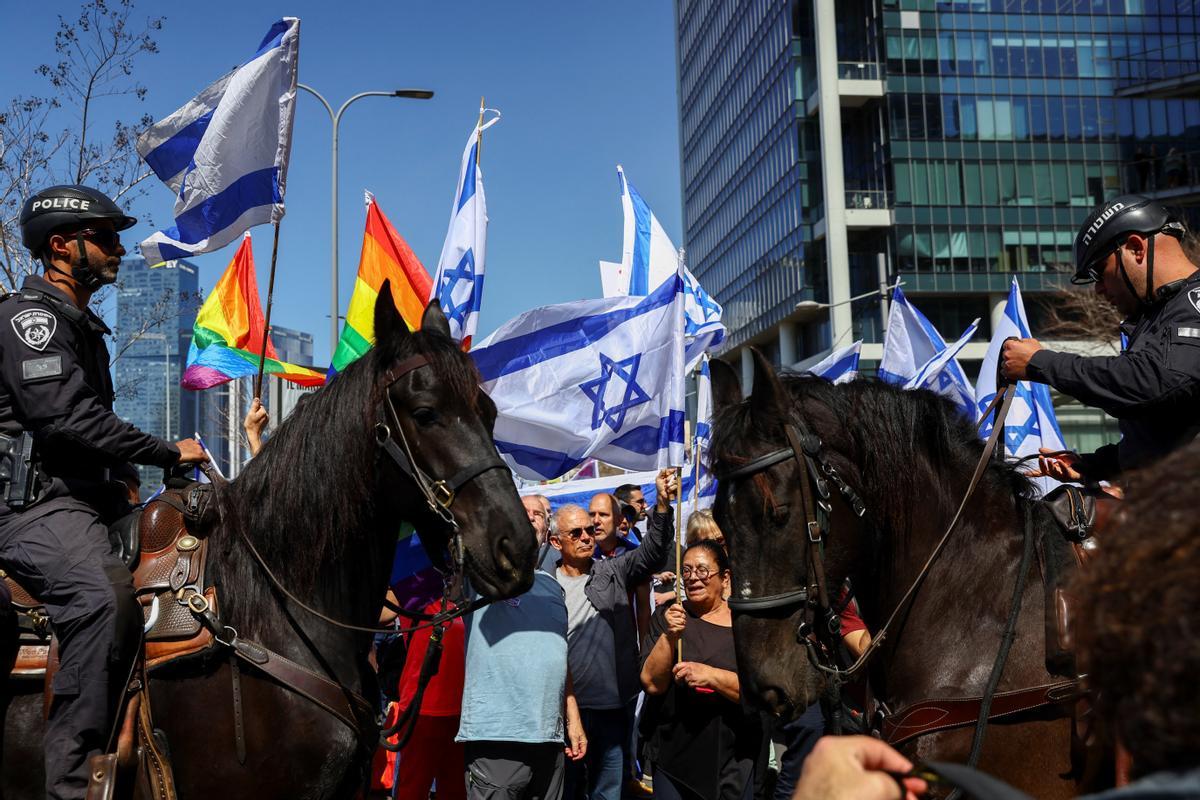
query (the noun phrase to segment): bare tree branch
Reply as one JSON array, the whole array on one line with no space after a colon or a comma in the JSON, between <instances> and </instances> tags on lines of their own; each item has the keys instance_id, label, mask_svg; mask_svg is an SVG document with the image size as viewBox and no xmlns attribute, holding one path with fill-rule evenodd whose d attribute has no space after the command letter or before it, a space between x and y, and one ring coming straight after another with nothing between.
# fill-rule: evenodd
<instances>
[{"instance_id":1,"label":"bare tree branch","mask_svg":"<svg viewBox=\"0 0 1200 800\"><path fill-rule=\"evenodd\" d=\"M1074 340L1094 340L1105 342L1115 353L1119 350L1114 343L1123 316L1114 306L1090 288L1062 286L1057 292L1043 299L1032 300L1041 305L1043 311L1041 335L1047 338Z\"/></svg>"},{"instance_id":2,"label":"bare tree branch","mask_svg":"<svg viewBox=\"0 0 1200 800\"><path fill-rule=\"evenodd\" d=\"M95 121L101 100L125 96L143 100L147 89L133 77L141 57L159 52L154 36L163 27L162 17L134 18L134 0L85 0L74 18L59 17L53 40L56 61L40 64L34 71L48 81L49 89L45 96L18 96L0 106L0 259L0 288L17 288L23 276L36 271L36 264L20 242L19 213L24 199L44 187L65 183L86 183L113 197L125 197L125 203L135 202L145 191L142 183L147 174L136 153L136 139L153 121L148 115L116 121L108 136L98 134Z\"/></svg>"}]
</instances>

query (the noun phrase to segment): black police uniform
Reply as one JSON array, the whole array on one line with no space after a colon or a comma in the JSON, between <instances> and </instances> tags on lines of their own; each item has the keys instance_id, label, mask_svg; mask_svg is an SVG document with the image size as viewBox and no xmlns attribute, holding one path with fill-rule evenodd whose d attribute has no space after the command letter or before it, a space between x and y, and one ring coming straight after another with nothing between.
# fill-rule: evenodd
<instances>
[{"instance_id":1,"label":"black police uniform","mask_svg":"<svg viewBox=\"0 0 1200 800\"><path fill-rule=\"evenodd\" d=\"M1090 480L1110 479L1124 471L1153 462L1194 439L1200 431L1200 415L1196 401L1200 398L1200 270L1187 278L1159 288L1156 305L1121 326L1129 341L1123 353L1109 357L1091 357L1041 350L1032 355L1027 371L1029 379L1047 384L1089 406L1098 407L1118 419L1122 437L1119 443L1106 445L1083 457L1082 471Z\"/></svg>"},{"instance_id":2,"label":"black police uniform","mask_svg":"<svg viewBox=\"0 0 1200 800\"><path fill-rule=\"evenodd\" d=\"M88 781L87 759L104 749L116 711L116 703L140 642L141 612L134 598L130 572L110 553L106 527L125 506L122 486L109 480L108 470L126 461L167 467L179 461L177 447L137 429L114 414L108 350L102 337L110 331L98 317L75 306L65 294L37 275L26 278L22 291L0 300L0 433L14 438L24 432L33 434L39 465L38 500L17 510L0 500L0 565L44 603L59 642L60 667L52 682L54 696L46 731L47 796L54 798L83 798Z\"/></svg>"}]
</instances>

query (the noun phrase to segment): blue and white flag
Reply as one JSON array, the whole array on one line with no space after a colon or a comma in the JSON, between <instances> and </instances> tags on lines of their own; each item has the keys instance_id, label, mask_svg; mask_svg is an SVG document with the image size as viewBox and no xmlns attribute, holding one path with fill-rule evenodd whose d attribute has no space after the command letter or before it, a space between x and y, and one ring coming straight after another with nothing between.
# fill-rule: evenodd
<instances>
[{"instance_id":1,"label":"blue and white flag","mask_svg":"<svg viewBox=\"0 0 1200 800\"><path fill-rule=\"evenodd\" d=\"M708 452L711 444L712 430L712 386L708 355L703 353L696 375L697 399L697 416L694 437L694 461L691 472L691 487L684 487L692 490L685 495L699 508L707 508L713 504L716 494L716 482L708 468Z\"/></svg>"},{"instance_id":2,"label":"blue and white flag","mask_svg":"<svg viewBox=\"0 0 1200 800\"><path fill-rule=\"evenodd\" d=\"M622 167L617 168L624 214L624 234L621 266L614 270L601 262L602 281L606 297L625 295L646 296L675 275L680 264L680 254L648 206L624 174ZM683 273L686 297L685 309L686 359L689 370L695 365L703 353L720 344L725 339L725 328L721 321L722 308L700 285L696 278L684 266Z\"/></svg>"},{"instance_id":3,"label":"blue and white flag","mask_svg":"<svg viewBox=\"0 0 1200 800\"><path fill-rule=\"evenodd\" d=\"M499 120L500 113L483 123L484 108L480 108L480 122L472 131L463 154L448 230L432 286L431 300L438 299L446 315L453 338L468 345L476 330L482 295L485 270L487 215L483 181L478 156L482 132Z\"/></svg>"},{"instance_id":4,"label":"blue and white flag","mask_svg":"<svg viewBox=\"0 0 1200 800\"><path fill-rule=\"evenodd\" d=\"M646 296L577 301L534 309L503 325L471 351L485 388L498 408L494 437L499 452L522 478L546 480L556 478L592 456L613 465L638 471L684 464L685 379L683 344L683 280L677 276Z\"/></svg>"},{"instance_id":5,"label":"blue and white flag","mask_svg":"<svg viewBox=\"0 0 1200 800\"><path fill-rule=\"evenodd\" d=\"M900 287L896 286L891 300L882 356L878 371L878 377L888 383L903 386L916 377L923 367L932 361L947 348L945 340L929 320L907 300ZM975 390L956 360L951 359L936 373L936 380L925 387L948 398L961 408L968 418L975 419Z\"/></svg>"},{"instance_id":6,"label":"blue and white flag","mask_svg":"<svg viewBox=\"0 0 1200 800\"><path fill-rule=\"evenodd\" d=\"M1004 435L1005 455L1013 459L1036 453L1043 447L1058 450L1065 449L1062 434L1057 422L1049 390L1045 384L1019 381L1006 421ZM1004 341L1010 337L1029 338L1031 335L1018 284L1014 277L1003 314L995 330L976 382L977 419L996 396L996 375L1000 351ZM1040 478L1035 480L1044 492L1058 485L1058 481L1048 478ZM983 421L980 433L985 437L991 433L992 426L990 417Z\"/></svg>"},{"instance_id":7,"label":"blue and white flag","mask_svg":"<svg viewBox=\"0 0 1200 800\"><path fill-rule=\"evenodd\" d=\"M174 113L150 127L137 141L137 152L160 179L177 194L174 209L175 226L157 232L141 244L141 253L151 265L216 250L239 238L251 226L278 221L284 214L284 195L291 142L296 90L300 20L286 16L271 27L252 59L215 82Z\"/></svg>"},{"instance_id":8,"label":"blue and white flag","mask_svg":"<svg viewBox=\"0 0 1200 800\"><path fill-rule=\"evenodd\" d=\"M956 342L945 348L920 367L917 374L904 383L903 389L914 389L921 388L939 392L940 388L948 383L945 378L945 373L953 368L957 367L956 357L974 336L981 320L977 317L968 327ZM952 378L949 383L954 383Z\"/></svg>"},{"instance_id":9,"label":"blue and white flag","mask_svg":"<svg viewBox=\"0 0 1200 800\"><path fill-rule=\"evenodd\" d=\"M828 356L805 371L806 372L826 379L835 384L839 384L851 381L857 378L862 342L859 340L846 347L832 351Z\"/></svg>"}]
</instances>

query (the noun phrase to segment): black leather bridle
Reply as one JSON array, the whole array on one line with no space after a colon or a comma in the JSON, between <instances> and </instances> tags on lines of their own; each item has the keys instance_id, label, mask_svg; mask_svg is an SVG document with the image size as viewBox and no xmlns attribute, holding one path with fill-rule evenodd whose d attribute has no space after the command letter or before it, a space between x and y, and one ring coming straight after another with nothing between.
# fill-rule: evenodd
<instances>
[{"instance_id":1,"label":"black leather bridle","mask_svg":"<svg viewBox=\"0 0 1200 800\"><path fill-rule=\"evenodd\" d=\"M998 376L996 395L981 416L979 425L991 415L993 426L975 470L955 514L926 562L881 629L873 633L870 644L851 666L841 667L837 657L837 641L840 630L839 615L830 602L822 551L823 542L828 532L831 509L829 483L835 485L859 518L867 511L861 499L822 454L822 443L797 416L785 421L782 428L789 445L715 474L721 491L730 492L734 482L760 473L775 465L794 459L806 469L808 480L800 480L801 500L806 523L811 582L776 594L755 597L746 589L727 600L732 612L751 615L797 606L803 607L805 612L796 632L797 640L805 647L810 663L827 676L827 687L832 697L840 696L840 686L860 671L886 639L893 625L916 593L954 531L988 464L1003 433L1005 420L1015 394L1015 385ZM972 750L972 762L978 759L978 748L987 719L984 713ZM996 667L1001 670L1007 653L1003 648ZM808 610L813 610L821 625L809 620ZM835 717L833 724L834 732L839 733L840 721ZM991 684L986 703L995 687Z\"/></svg>"},{"instance_id":2,"label":"black leather bridle","mask_svg":"<svg viewBox=\"0 0 1200 800\"><path fill-rule=\"evenodd\" d=\"M824 623L818 630L836 633L832 626L838 625L838 617L831 604L825 577L822 549L824 539L829 530L832 510L830 483L838 490L858 518L866 514L866 506L857 492L844 481L836 469L823 454L822 442L800 418L794 418L783 423L783 431L789 445L755 458L744 464L718 473L716 477L723 491L730 491L734 482L756 475L778 464L794 459L806 471L806 479L800 480L800 493L813 582L774 594L754 597L747 588L730 597L727 602L732 611L743 614L753 614L797 606L812 607ZM806 640L813 627L807 617L798 630L798 638Z\"/></svg>"},{"instance_id":3,"label":"black leather bridle","mask_svg":"<svg viewBox=\"0 0 1200 800\"><path fill-rule=\"evenodd\" d=\"M436 567L439 560L446 560L441 571L462 571L464 552L458 525L451 508L459 490L473 479L492 469L510 470L504 461L494 452L467 465L447 479L435 479L417 465L390 394L390 388L405 375L430 364L426 356L418 354L398 362L385 372L378 384L383 396L379 404L375 431L376 443L391 459L399 470L411 480L421 492L431 512L444 524L447 537L448 559L421 540Z\"/></svg>"}]
</instances>

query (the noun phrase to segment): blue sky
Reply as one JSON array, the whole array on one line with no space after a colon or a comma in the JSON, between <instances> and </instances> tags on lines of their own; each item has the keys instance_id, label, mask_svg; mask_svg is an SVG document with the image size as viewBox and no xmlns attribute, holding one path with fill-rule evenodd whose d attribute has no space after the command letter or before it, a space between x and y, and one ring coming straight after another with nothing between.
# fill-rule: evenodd
<instances>
[{"instance_id":1,"label":"blue sky","mask_svg":"<svg viewBox=\"0 0 1200 800\"><path fill-rule=\"evenodd\" d=\"M677 244L681 242L678 130L673 34L673 4L667 0L608 0L604 3L550 2L243 2L170 3L141 1L136 14L166 16L157 54L141 57L136 76L149 90L144 103L121 97L99 107L100 126L117 115L144 112L161 119L233 66L249 58L272 21L286 14L301 17L300 81L312 85L336 107L357 91L409 87L435 90L433 101L366 97L347 110L340 128L340 301L344 313L357 266L364 218L363 189L373 190L382 209L432 272L444 239L463 146L475 120L481 94L504 118L485 134L482 159L490 217L487 275L479 332L481 336L522 311L546 304L600 295L597 260L620 260L622 218L615 167L619 162ZM330 265L330 126L326 112L312 96L299 93L275 293L274 322L314 333L318 361L327 361ZM57 14L77 14L78 4L47 1L4 14L5 47L0 49L0 100L47 90L34 68L51 59ZM168 224L173 197L158 184L134 211ZM204 290L210 289L234 253L232 247L196 258ZM264 302L270 253L270 228L254 228L255 254ZM141 224L126 239L127 246L152 232Z\"/></svg>"}]
</instances>

